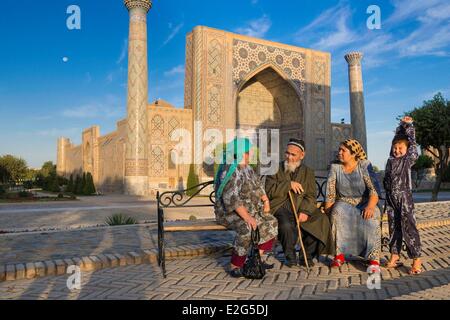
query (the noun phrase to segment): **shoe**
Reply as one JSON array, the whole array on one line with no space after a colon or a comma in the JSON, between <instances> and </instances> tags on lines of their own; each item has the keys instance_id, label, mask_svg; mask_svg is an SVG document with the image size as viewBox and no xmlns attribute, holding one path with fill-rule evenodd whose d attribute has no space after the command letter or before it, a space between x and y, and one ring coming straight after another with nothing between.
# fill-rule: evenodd
<instances>
[{"instance_id":1,"label":"shoe","mask_svg":"<svg viewBox=\"0 0 450 320\"><path fill-rule=\"evenodd\" d=\"M412 267L409 272L409 275L418 275L422 273L422 269L417 267Z\"/></svg>"},{"instance_id":2,"label":"shoe","mask_svg":"<svg viewBox=\"0 0 450 320\"><path fill-rule=\"evenodd\" d=\"M267 270L273 269L275 265L274 258L273 254L269 253L265 253L261 255L262 266Z\"/></svg>"},{"instance_id":3,"label":"shoe","mask_svg":"<svg viewBox=\"0 0 450 320\"><path fill-rule=\"evenodd\" d=\"M345 256L342 254L336 256L335 257L332 262L330 266L330 267L334 268L342 266L345 262Z\"/></svg>"},{"instance_id":4,"label":"shoe","mask_svg":"<svg viewBox=\"0 0 450 320\"><path fill-rule=\"evenodd\" d=\"M381 272L380 271L380 263L378 261L374 260L370 260L369 263L368 271L370 274L375 273Z\"/></svg>"},{"instance_id":5,"label":"shoe","mask_svg":"<svg viewBox=\"0 0 450 320\"><path fill-rule=\"evenodd\" d=\"M417 264L417 259L415 259L411 268L409 272L410 275L418 275L422 273L422 263L419 261Z\"/></svg>"},{"instance_id":6,"label":"shoe","mask_svg":"<svg viewBox=\"0 0 450 320\"><path fill-rule=\"evenodd\" d=\"M309 268L310 267L314 267L315 265L314 261L312 260L314 259L308 258L307 260ZM306 266L306 262L305 262L304 258L300 258L299 261L299 265L302 266Z\"/></svg>"},{"instance_id":7,"label":"shoe","mask_svg":"<svg viewBox=\"0 0 450 320\"><path fill-rule=\"evenodd\" d=\"M285 264L287 267L291 268L297 265L296 261L288 259L286 259Z\"/></svg>"},{"instance_id":8,"label":"shoe","mask_svg":"<svg viewBox=\"0 0 450 320\"><path fill-rule=\"evenodd\" d=\"M244 277L243 270L242 268L234 268L229 271L229 273L231 277L236 278Z\"/></svg>"},{"instance_id":9,"label":"shoe","mask_svg":"<svg viewBox=\"0 0 450 320\"><path fill-rule=\"evenodd\" d=\"M291 268L297 265L297 260L295 256L286 256L285 259L285 263L284 263L287 267Z\"/></svg>"}]
</instances>

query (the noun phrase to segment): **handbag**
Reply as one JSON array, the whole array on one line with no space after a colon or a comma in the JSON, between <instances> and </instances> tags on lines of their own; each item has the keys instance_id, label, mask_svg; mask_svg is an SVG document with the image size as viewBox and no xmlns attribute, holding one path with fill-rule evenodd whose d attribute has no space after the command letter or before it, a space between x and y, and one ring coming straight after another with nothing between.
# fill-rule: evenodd
<instances>
[{"instance_id":1,"label":"handbag","mask_svg":"<svg viewBox=\"0 0 450 320\"><path fill-rule=\"evenodd\" d=\"M266 271L262 264L261 257L259 251L258 244L260 240L259 229L255 229L257 230L252 230L251 235L252 242L249 255L248 255L245 263L243 269L243 274L245 278L252 279L261 279L265 277Z\"/></svg>"}]
</instances>

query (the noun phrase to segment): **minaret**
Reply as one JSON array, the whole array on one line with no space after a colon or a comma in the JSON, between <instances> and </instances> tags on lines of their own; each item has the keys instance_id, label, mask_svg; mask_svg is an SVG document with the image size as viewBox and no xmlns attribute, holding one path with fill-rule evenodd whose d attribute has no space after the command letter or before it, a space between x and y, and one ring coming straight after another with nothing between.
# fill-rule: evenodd
<instances>
[{"instance_id":1,"label":"minaret","mask_svg":"<svg viewBox=\"0 0 450 320\"><path fill-rule=\"evenodd\" d=\"M147 14L152 6L152 0L124 0L125 5L129 11L130 20L129 27L128 70L127 122L126 150L125 159L125 186L124 193L131 195L147 195L148 191L148 163L147 140L147 115L146 113L148 101L148 77L147 54Z\"/></svg>"},{"instance_id":2,"label":"minaret","mask_svg":"<svg viewBox=\"0 0 450 320\"><path fill-rule=\"evenodd\" d=\"M366 152L367 152L367 138L366 129L365 112L363 90L362 72L361 63L363 56L362 52L351 52L344 56L348 64L349 83L350 93L350 100L351 122L353 130L353 137L360 142Z\"/></svg>"}]
</instances>

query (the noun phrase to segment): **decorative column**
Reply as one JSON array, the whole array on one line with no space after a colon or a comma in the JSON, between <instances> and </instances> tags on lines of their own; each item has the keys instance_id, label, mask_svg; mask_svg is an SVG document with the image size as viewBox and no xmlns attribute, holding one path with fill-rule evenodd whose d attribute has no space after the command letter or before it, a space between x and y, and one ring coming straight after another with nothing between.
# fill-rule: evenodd
<instances>
[{"instance_id":1,"label":"decorative column","mask_svg":"<svg viewBox=\"0 0 450 320\"><path fill-rule=\"evenodd\" d=\"M344 56L348 64L349 83L350 93L350 100L351 122L353 130L353 137L359 141L367 153L367 139L365 115L362 74L361 61L364 55L360 52L351 52Z\"/></svg>"},{"instance_id":2,"label":"decorative column","mask_svg":"<svg viewBox=\"0 0 450 320\"><path fill-rule=\"evenodd\" d=\"M125 194L134 195L147 195L148 191L148 177L147 122L148 82L147 47L147 14L152 5L152 0L125 0L124 3L129 11L130 18L129 29L128 68L128 86L127 109L127 130L126 143L125 166L125 186L124 190Z\"/></svg>"}]
</instances>

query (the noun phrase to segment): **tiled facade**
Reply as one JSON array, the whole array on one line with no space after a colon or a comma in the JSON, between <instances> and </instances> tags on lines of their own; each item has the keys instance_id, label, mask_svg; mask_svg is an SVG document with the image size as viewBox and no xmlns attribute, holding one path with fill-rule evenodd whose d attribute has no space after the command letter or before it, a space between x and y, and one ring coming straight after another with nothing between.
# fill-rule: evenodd
<instances>
[{"instance_id":1,"label":"tiled facade","mask_svg":"<svg viewBox=\"0 0 450 320\"><path fill-rule=\"evenodd\" d=\"M145 108L146 121L130 118L130 109L133 115L141 115L140 101L147 98L148 92L142 93L142 88L146 88L146 48L142 47L146 38L144 18L136 20L130 10L130 37L134 41L141 40L141 46L130 43L129 55L137 55L136 51L145 50L141 58L133 58L129 63L128 118L118 122L116 131L101 137L97 126L83 131L83 141L81 146L73 146L68 139L62 138L58 141L58 172L67 176L74 172L88 171L92 173L98 189L104 192L139 193L151 194L160 189L176 189L186 185L189 165L176 165L169 157L176 144L170 136L175 129L185 129L191 133L192 159L203 161L205 157L202 152L211 141L203 141L203 132L207 129L216 129L226 138L226 129L280 129L280 151L290 137L304 138L307 148L306 162L320 173L325 173L330 160L334 159L337 143L352 136L355 129L351 125L331 123L330 94L331 70L331 57L329 53L272 42L201 26L196 27L186 38L185 87L184 109L176 108L161 100ZM136 184L141 184L144 177L148 187L145 192L126 185L134 182L128 176L135 174L140 180ZM211 170L199 164L196 168L201 182L211 180ZM362 81L362 76L352 71L350 88L354 87L353 81ZM131 93L142 78L138 99ZM365 128L358 128L356 132L365 136ZM356 101L354 110L364 110ZM199 121L202 125L202 131L194 124Z\"/></svg>"}]
</instances>

